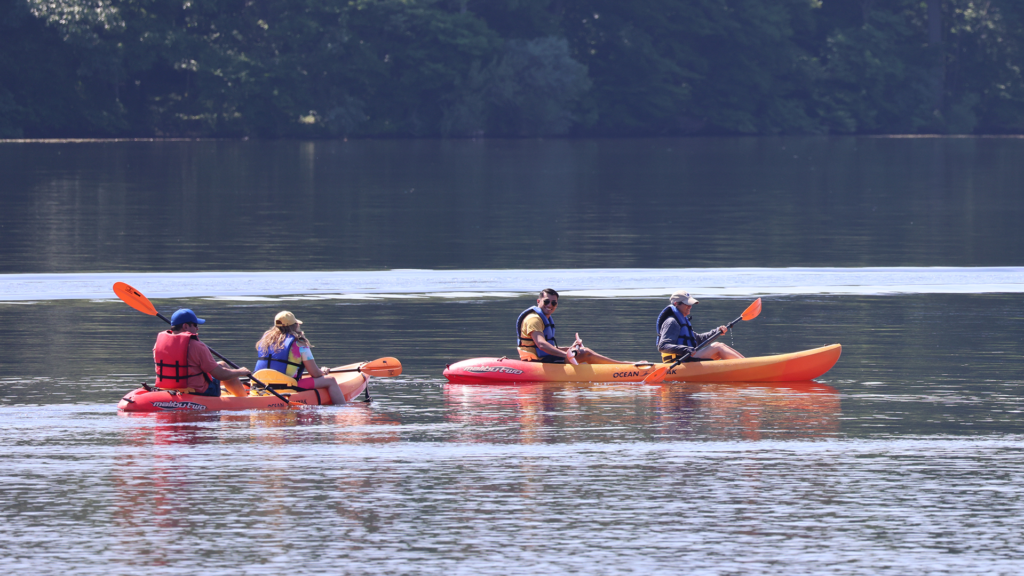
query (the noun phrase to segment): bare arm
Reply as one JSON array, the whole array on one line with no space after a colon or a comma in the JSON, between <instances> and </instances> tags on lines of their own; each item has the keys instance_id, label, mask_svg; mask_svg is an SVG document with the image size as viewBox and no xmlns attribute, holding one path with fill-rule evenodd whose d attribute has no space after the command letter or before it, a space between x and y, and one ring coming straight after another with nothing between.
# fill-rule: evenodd
<instances>
[{"instance_id":1,"label":"bare arm","mask_svg":"<svg viewBox=\"0 0 1024 576\"><path fill-rule=\"evenodd\" d=\"M317 378L323 377L325 375L321 369L317 365L314 359L310 359L308 360L304 360L303 364L307 373L312 377Z\"/></svg>"},{"instance_id":2,"label":"bare arm","mask_svg":"<svg viewBox=\"0 0 1024 576\"><path fill-rule=\"evenodd\" d=\"M218 363L210 368L209 373L212 377L222 381L247 376L251 373L247 368L243 367L236 369L231 369L221 363Z\"/></svg>"},{"instance_id":3,"label":"bare arm","mask_svg":"<svg viewBox=\"0 0 1024 576\"><path fill-rule=\"evenodd\" d=\"M530 332L530 336L533 340L539 349L550 355L564 358L567 355L564 349L556 347L549 343L544 336L542 332L538 331Z\"/></svg>"},{"instance_id":4,"label":"bare arm","mask_svg":"<svg viewBox=\"0 0 1024 576\"><path fill-rule=\"evenodd\" d=\"M247 368L243 367L236 369L229 368L227 364L214 359L208 347L203 343L197 340L194 340L189 343L188 351L190 364L197 364L202 371L219 380L224 381L249 375L251 373Z\"/></svg>"}]
</instances>

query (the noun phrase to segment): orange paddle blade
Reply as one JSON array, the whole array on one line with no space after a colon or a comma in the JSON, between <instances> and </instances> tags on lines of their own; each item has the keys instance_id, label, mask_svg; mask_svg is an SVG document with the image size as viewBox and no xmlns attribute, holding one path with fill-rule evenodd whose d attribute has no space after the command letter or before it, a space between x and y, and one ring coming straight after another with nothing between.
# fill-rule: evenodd
<instances>
[{"instance_id":1,"label":"orange paddle blade","mask_svg":"<svg viewBox=\"0 0 1024 576\"><path fill-rule=\"evenodd\" d=\"M757 298L741 315L742 320L747 321L751 320L759 315L761 311L761 298Z\"/></svg>"},{"instance_id":2,"label":"orange paddle blade","mask_svg":"<svg viewBox=\"0 0 1024 576\"><path fill-rule=\"evenodd\" d=\"M654 370L643 379L642 384L654 384L661 383L664 379L664 377L670 368L666 365L658 368Z\"/></svg>"},{"instance_id":3,"label":"orange paddle blade","mask_svg":"<svg viewBox=\"0 0 1024 576\"><path fill-rule=\"evenodd\" d=\"M116 295L131 307L148 315L155 316L158 312L149 300L140 292L126 283L121 282L117 282L113 285L113 289Z\"/></svg>"},{"instance_id":4,"label":"orange paddle blade","mask_svg":"<svg viewBox=\"0 0 1024 576\"><path fill-rule=\"evenodd\" d=\"M391 357L384 357L365 363L360 367L360 371L373 376L384 377L399 376L402 372L402 365L398 359Z\"/></svg>"},{"instance_id":5,"label":"orange paddle blade","mask_svg":"<svg viewBox=\"0 0 1024 576\"><path fill-rule=\"evenodd\" d=\"M399 376L402 372L402 365L398 359L391 357L383 357L372 361L360 363L355 363L330 369L330 373L341 372L358 371L371 376L384 377Z\"/></svg>"}]
</instances>

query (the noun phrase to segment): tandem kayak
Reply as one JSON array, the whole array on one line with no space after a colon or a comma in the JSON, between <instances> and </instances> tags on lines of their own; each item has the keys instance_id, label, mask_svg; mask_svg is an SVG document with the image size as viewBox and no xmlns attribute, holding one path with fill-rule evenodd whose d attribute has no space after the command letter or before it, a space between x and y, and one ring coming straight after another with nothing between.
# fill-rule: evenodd
<instances>
[{"instance_id":1,"label":"tandem kayak","mask_svg":"<svg viewBox=\"0 0 1024 576\"><path fill-rule=\"evenodd\" d=\"M331 405L332 400L327 389L317 389L282 395L288 399L288 405L272 394L258 396L236 397L229 395L214 397L170 392L165 390L149 391L143 388L139 388L125 395L118 405L118 411L139 413L204 410L208 411L221 410L280 409L308 406ZM369 376L360 372L326 374L336 380L344 395L346 402L351 401L360 395L366 388Z\"/></svg>"},{"instance_id":2,"label":"tandem kayak","mask_svg":"<svg viewBox=\"0 0 1024 576\"><path fill-rule=\"evenodd\" d=\"M612 364L551 364L500 358L476 358L449 365L443 373L451 384L509 384L523 382L640 382L652 371L664 365L660 363ZM782 382L811 380L820 377L834 366L841 354L841 344L832 345L786 354L729 360L685 362L665 373L664 381L713 382Z\"/></svg>"}]
</instances>

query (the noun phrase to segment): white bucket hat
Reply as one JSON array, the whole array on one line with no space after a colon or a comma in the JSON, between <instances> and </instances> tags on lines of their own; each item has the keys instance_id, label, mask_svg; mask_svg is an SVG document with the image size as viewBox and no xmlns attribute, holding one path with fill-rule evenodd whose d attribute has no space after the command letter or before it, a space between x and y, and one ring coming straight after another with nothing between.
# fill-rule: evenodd
<instances>
[{"instance_id":1,"label":"white bucket hat","mask_svg":"<svg viewBox=\"0 0 1024 576\"><path fill-rule=\"evenodd\" d=\"M670 303L674 305L675 304L681 302L687 305L693 305L699 302L699 301L692 297L688 291L681 291L674 292L670 297Z\"/></svg>"}]
</instances>

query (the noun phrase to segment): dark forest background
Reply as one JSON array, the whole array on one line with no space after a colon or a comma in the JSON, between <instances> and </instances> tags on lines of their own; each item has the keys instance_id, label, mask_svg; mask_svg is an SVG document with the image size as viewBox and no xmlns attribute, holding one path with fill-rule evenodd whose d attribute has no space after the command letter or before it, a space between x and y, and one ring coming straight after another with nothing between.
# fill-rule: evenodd
<instances>
[{"instance_id":1,"label":"dark forest background","mask_svg":"<svg viewBox=\"0 0 1024 576\"><path fill-rule=\"evenodd\" d=\"M0 137L220 136L224 137L455 136L608 136L714 134L986 133L1024 133L1024 0L0 0Z\"/></svg>"}]
</instances>

